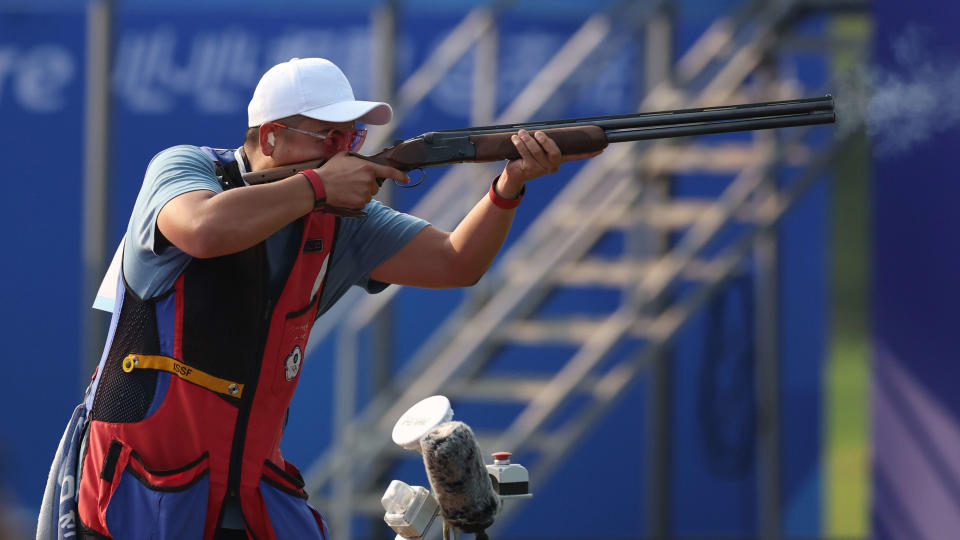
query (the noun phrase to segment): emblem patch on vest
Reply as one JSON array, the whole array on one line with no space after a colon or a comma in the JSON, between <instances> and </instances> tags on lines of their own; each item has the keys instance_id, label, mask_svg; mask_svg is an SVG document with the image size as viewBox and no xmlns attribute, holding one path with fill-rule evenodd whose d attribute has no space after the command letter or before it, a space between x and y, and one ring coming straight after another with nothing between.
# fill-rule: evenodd
<instances>
[{"instance_id":1,"label":"emblem patch on vest","mask_svg":"<svg viewBox=\"0 0 960 540\"><path fill-rule=\"evenodd\" d=\"M310 238L305 241L303 251L305 253L323 251L323 238Z\"/></svg>"},{"instance_id":2,"label":"emblem patch on vest","mask_svg":"<svg viewBox=\"0 0 960 540\"><path fill-rule=\"evenodd\" d=\"M286 357L285 364L285 376L287 381L291 381L295 379L299 372L302 361L302 351L299 345L296 345L290 354Z\"/></svg>"}]
</instances>

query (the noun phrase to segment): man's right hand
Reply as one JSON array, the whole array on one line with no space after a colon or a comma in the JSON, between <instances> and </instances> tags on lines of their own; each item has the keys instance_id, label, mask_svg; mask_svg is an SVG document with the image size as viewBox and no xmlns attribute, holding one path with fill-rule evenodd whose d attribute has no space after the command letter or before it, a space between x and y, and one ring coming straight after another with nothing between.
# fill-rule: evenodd
<instances>
[{"instance_id":1,"label":"man's right hand","mask_svg":"<svg viewBox=\"0 0 960 540\"><path fill-rule=\"evenodd\" d=\"M395 168L379 164L351 155L346 152L340 152L329 159L320 167L315 170L322 180L326 194L326 204L332 206L359 209L364 207L379 190L380 186L376 179L390 178L402 183L409 183L410 179L406 173Z\"/></svg>"},{"instance_id":2,"label":"man's right hand","mask_svg":"<svg viewBox=\"0 0 960 540\"><path fill-rule=\"evenodd\" d=\"M189 255L200 258L214 257L240 251L258 243L292 221L312 211L315 203L309 196L315 193L303 175L297 174L283 180L215 193L207 190L190 191L173 198L160 210L157 220L157 228L167 240ZM409 182L409 177L402 171L339 152L315 170L323 182L327 205L355 209L362 209L380 189L376 178L392 178L404 183Z\"/></svg>"}]
</instances>

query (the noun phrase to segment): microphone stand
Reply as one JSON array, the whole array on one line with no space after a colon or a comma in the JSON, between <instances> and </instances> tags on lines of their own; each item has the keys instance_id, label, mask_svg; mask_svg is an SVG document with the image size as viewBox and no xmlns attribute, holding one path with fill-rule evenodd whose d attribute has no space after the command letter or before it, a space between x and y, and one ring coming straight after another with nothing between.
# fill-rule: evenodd
<instances>
[{"instance_id":1,"label":"microphone stand","mask_svg":"<svg viewBox=\"0 0 960 540\"><path fill-rule=\"evenodd\" d=\"M386 511L384 521L398 533L395 540L422 540L426 538L433 523L439 515L442 522L442 540L460 540L460 530L443 519L438 497L422 486L411 486L399 480L393 480L380 501ZM420 440L439 425L452 420L453 412L448 399L443 396L431 396L418 403L405 412L397 422L392 433L393 441L402 448L421 452ZM511 452L494 452L494 463L484 466L499 500L501 510L507 500L530 498L528 472L522 465L510 462ZM484 530L476 533L476 540L489 540Z\"/></svg>"}]
</instances>

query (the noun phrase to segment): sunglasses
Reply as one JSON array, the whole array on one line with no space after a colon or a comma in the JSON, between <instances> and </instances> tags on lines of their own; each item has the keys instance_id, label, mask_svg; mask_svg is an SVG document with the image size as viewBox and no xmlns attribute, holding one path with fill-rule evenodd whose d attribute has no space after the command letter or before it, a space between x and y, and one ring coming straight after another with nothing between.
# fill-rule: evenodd
<instances>
[{"instance_id":1,"label":"sunglasses","mask_svg":"<svg viewBox=\"0 0 960 540\"><path fill-rule=\"evenodd\" d=\"M334 151L340 151L344 149L355 151L361 147L367 134L367 130L362 128L352 130L352 134L336 128L332 128L324 132L313 132L294 128L279 122L270 122L275 126L295 132L313 137L324 141L324 144Z\"/></svg>"}]
</instances>

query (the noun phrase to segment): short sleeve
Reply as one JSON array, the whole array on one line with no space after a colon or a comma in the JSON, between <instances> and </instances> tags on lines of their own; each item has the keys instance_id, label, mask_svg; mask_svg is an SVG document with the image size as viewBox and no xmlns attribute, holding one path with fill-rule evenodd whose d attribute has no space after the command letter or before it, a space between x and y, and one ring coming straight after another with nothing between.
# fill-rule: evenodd
<instances>
[{"instance_id":1,"label":"short sleeve","mask_svg":"<svg viewBox=\"0 0 960 540\"><path fill-rule=\"evenodd\" d=\"M217 179L213 160L198 147L182 145L166 149L155 156L148 166L127 228L123 258L123 273L129 287L141 298L150 298L169 290L175 282L177 277L190 262L191 257L175 246L169 244L158 248L156 222L161 209L172 199L187 192L205 190L217 193L223 191Z\"/></svg>"},{"instance_id":2,"label":"short sleeve","mask_svg":"<svg viewBox=\"0 0 960 540\"><path fill-rule=\"evenodd\" d=\"M374 200L367 204L364 209L368 215L360 218L340 218L337 234L333 249L330 271L327 276L322 299L321 312L326 311L352 284L364 287L369 293L378 293L389 285L369 279L370 272L401 249L429 223L422 219L397 211Z\"/></svg>"}]
</instances>

